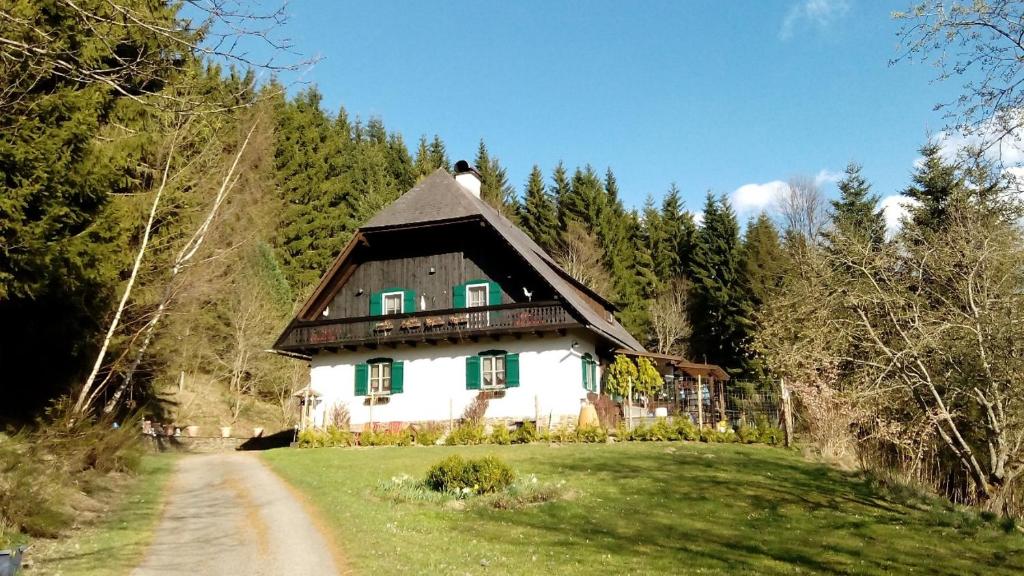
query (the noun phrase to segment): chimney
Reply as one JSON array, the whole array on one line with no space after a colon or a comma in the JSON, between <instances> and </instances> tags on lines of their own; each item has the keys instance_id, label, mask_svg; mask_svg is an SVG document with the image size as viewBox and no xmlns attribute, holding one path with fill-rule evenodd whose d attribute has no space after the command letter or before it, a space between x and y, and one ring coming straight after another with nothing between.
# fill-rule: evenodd
<instances>
[{"instance_id":1,"label":"chimney","mask_svg":"<svg viewBox=\"0 0 1024 576\"><path fill-rule=\"evenodd\" d=\"M456 182L476 197L480 199L481 179L479 172L465 160L459 160L454 167Z\"/></svg>"}]
</instances>

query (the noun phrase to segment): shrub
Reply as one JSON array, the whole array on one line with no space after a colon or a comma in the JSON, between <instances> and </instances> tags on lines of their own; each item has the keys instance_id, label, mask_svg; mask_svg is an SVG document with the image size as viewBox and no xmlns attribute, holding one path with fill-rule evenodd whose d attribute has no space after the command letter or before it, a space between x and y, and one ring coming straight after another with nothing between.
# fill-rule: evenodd
<instances>
[{"instance_id":1,"label":"shrub","mask_svg":"<svg viewBox=\"0 0 1024 576\"><path fill-rule=\"evenodd\" d=\"M490 443L498 445L508 445L512 443L512 437L506 424L502 423L495 426L489 438Z\"/></svg>"},{"instance_id":2,"label":"shrub","mask_svg":"<svg viewBox=\"0 0 1024 576\"><path fill-rule=\"evenodd\" d=\"M299 447L306 448L337 447L350 446L355 445L355 437L350 431L333 426L328 426L326 430L308 428L299 432L297 440Z\"/></svg>"},{"instance_id":3,"label":"shrub","mask_svg":"<svg viewBox=\"0 0 1024 576\"><path fill-rule=\"evenodd\" d=\"M297 438L297 443L300 448L316 448L324 446L325 434L321 431L311 428L307 428L300 431Z\"/></svg>"},{"instance_id":4,"label":"shrub","mask_svg":"<svg viewBox=\"0 0 1024 576\"><path fill-rule=\"evenodd\" d=\"M619 441L627 441L631 439L631 434L629 430L625 421L620 421L616 426L613 434L615 438Z\"/></svg>"},{"instance_id":5,"label":"shrub","mask_svg":"<svg viewBox=\"0 0 1024 576\"><path fill-rule=\"evenodd\" d=\"M538 440L538 435L536 427L534 423L530 421L525 421L515 432L513 436L513 442L522 444L534 442Z\"/></svg>"},{"instance_id":6,"label":"shrub","mask_svg":"<svg viewBox=\"0 0 1024 576\"><path fill-rule=\"evenodd\" d=\"M548 437L550 441L561 443L571 443L577 441L577 437L574 431L570 429L569 425L563 422L555 430L549 431Z\"/></svg>"},{"instance_id":7,"label":"shrub","mask_svg":"<svg viewBox=\"0 0 1024 576\"><path fill-rule=\"evenodd\" d=\"M651 427L645 424L640 424L629 433L628 438L635 441L649 441L653 439L653 432Z\"/></svg>"},{"instance_id":8,"label":"shrub","mask_svg":"<svg viewBox=\"0 0 1024 576\"><path fill-rule=\"evenodd\" d=\"M736 432L739 442L745 444L752 444L760 441L760 436L759 432L756 428L742 424L738 428Z\"/></svg>"},{"instance_id":9,"label":"shrub","mask_svg":"<svg viewBox=\"0 0 1024 576\"><path fill-rule=\"evenodd\" d=\"M765 444L772 445L781 445L784 441L784 432L778 427L770 425L766 419L762 419L758 422L757 429L759 441Z\"/></svg>"},{"instance_id":10,"label":"shrub","mask_svg":"<svg viewBox=\"0 0 1024 576\"><path fill-rule=\"evenodd\" d=\"M446 438L446 445L473 445L485 443L486 435L482 423L464 422L457 426Z\"/></svg>"},{"instance_id":11,"label":"shrub","mask_svg":"<svg viewBox=\"0 0 1024 576\"><path fill-rule=\"evenodd\" d=\"M464 410L461 421L471 423L482 423L489 404L489 400L479 393Z\"/></svg>"},{"instance_id":12,"label":"shrub","mask_svg":"<svg viewBox=\"0 0 1024 576\"><path fill-rule=\"evenodd\" d=\"M685 416L679 416L674 420L676 437L681 440L696 441L700 438L697 428L690 418Z\"/></svg>"},{"instance_id":13,"label":"shrub","mask_svg":"<svg viewBox=\"0 0 1024 576\"><path fill-rule=\"evenodd\" d=\"M700 441L711 443L730 443L737 442L738 438L736 434L733 430L728 428L723 433L715 429L708 428L701 431Z\"/></svg>"},{"instance_id":14,"label":"shrub","mask_svg":"<svg viewBox=\"0 0 1024 576\"><path fill-rule=\"evenodd\" d=\"M417 428L415 434L415 440L417 444L424 446L431 446L436 445L438 441L444 434L445 429L443 425L436 423L428 423Z\"/></svg>"},{"instance_id":15,"label":"shrub","mask_svg":"<svg viewBox=\"0 0 1024 576\"><path fill-rule=\"evenodd\" d=\"M666 418L658 418L650 428L649 439L658 441L673 440L677 439L676 429L674 425L670 424Z\"/></svg>"},{"instance_id":16,"label":"shrub","mask_svg":"<svg viewBox=\"0 0 1024 576\"><path fill-rule=\"evenodd\" d=\"M359 442L360 446L407 446L413 444L413 433L409 428L405 428L396 432L387 430L381 431L367 430L360 435Z\"/></svg>"},{"instance_id":17,"label":"shrub","mask_svg":"<svg viewBox=\"0 0 1024 576\"><path fill-rule=\"evenodd\" d=\"M607 441L608 435L607 431L602 426L585 426L577 429L576 434L578 441L586 443L603 443Z\"/></svg>"},{"instance_id":18,"label":"shrub","mask_svg":"<svg viewBox=\"0 0 1024 576\"><path fill-rule=\"evenodd\" d=\"M478 494L487 494L506 489L515 481L515 474L509 465L494 457L489 456L477 459L466 459L458 455L452 455L442 460L429 469L425 479L426 486L435 491L463 495L471 493Z\"/></svg>"}]
</instances>

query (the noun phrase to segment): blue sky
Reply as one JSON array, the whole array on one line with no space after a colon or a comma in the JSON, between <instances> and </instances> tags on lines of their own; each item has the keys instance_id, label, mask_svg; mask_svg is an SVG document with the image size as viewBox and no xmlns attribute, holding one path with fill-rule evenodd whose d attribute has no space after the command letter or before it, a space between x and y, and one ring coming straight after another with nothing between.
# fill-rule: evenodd
<instances>
[{"instance_id":1,"label":"blue sky","mask_svg":"<svg viewBox=\"0 0 1024 576\"><path fill-rule=\"evenodd\" d=\"M935 69L925 64L888 64L897 53L899 24L891 19L891 11L907 8L907 3L846 0L623 2L343 2L304 0L289 4L290 20L282 32L305 55L323 58L301 78L320 87L327 109L343 106L355 117L381 116L388 128L400 131L412 148L420 135L441 135L453 160L474 155L480 137L501 160L519 190L535 162L547 173L560 159L570 166L590 163L600 170L612 166L628 206L640 206L648 193L658 197L675 181L690 209L699 210L706 191L730 194L742 216L756 212L778 183L794 175L819 175L828 193L834 193L832 178L851 160L859 161L878 194L892 196L907 185L917 152L929 132L939 133L946 123L932 105L954 98L958 85L932 83Z\"/></svg>"}]
</instances>

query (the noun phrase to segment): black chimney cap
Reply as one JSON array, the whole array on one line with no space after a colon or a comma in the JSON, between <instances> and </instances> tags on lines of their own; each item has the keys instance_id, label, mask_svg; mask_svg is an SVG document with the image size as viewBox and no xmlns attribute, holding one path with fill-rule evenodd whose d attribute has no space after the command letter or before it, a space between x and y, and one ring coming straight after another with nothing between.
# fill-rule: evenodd
<instances>
[{"instance_id":1,"label":"black chimney cap","mask_svg":"<svg viewBox=\"0 0 1024 576\"><path fill-rule=\"evenodd\" d=\"M454 167L454 171L456 175L466 173L471 173L480 176L479 172L468 161L464 160L460 160L455 163Z\"/></svg>"}]
</instances>

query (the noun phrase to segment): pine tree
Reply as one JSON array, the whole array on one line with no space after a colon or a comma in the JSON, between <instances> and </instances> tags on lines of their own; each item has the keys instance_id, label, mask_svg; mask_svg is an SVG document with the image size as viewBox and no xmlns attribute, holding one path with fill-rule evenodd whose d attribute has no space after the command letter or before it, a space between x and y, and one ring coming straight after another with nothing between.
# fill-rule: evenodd
<instances>
[{"instance_id":1,"label":"pine tree","mask_svg":"<svg viewBox=\"0 0 1024 576\"><path fill-rule=\"evenodd\" d=\"M940 228L945 222L951 204L966 193L963 177L959 173L958 166L946 162L942 159L939 144L931 141L920 149L924 158L912 176L913 184L902 193L920 203L910 210L913 223L921 227L934 230Z\"/></svg>"},{"instance_id":2,"label":"pine tree","mask_svg":"<svg viewBox=\"0 0 1024 576\"><path fill-rule=\"evenodd\" d=\"M509 184L506 169L502 167L498 158L490 155L482 138L479 143L475 164L481 178L481 198L501 213L512 217L515 213L515 188Z\"/></svg>"},{"instance_id":3,"label":"pine tree","mask_svg":"<svg viewBox=\"0 0 1024 576\"><path fill-rule=\"evenodd\" d=\"M432 159L430 154L428 141L425 136L421 136L419 140L415 157L413 172L417 180L426 176L438 168L432 165Z\"/></svg>"},{"instance_id":4,"label":"pine tree","mask_svg":"<svg viewBox=\"0 0 1024 576\"><path fill-rule=\"evenodd\" d=\"M696 227L691 213L685 210L680 191L673 182L662 203L661 212L662 232L674 253L672 272L674 277L685 277L688 273Z\"/></svg>"},{"instance_id":5,"label":"pine tree","mask_svg":"<svg viewBox=\"0 0 1024 576\"><path fill-rule=\"evenodd\" d=\"M564 210L565 200L570 195L571 185L568 175L563 163L560 161L553 170L552 175L552 184L549 190L556 207L556 212L560 229L564 229L566 224L566 215Z\"/></svg>"},{"instance_id":6,"label":"pine tree","mask_svg":"<svg viewBox=\"0 0 1024 576\"><path fill-rule=\"evenodd\" d=\"M553 250L556 244L558 232L558 225L557 214L554 203L547 191L544 184L543 175L539 167L534 165L529 177L523 202L519 211L519 220L521 228L545 250L549 252Z\"/></svg>"},{"instance_id":7,"label":"pine tree","mask_svg":"<svg viewBox=\"0 0 1024 576\"><path fill-rule=\"evenodd\" d=\"M641 233L641 227L638 216L634 211L626 215L627 235L627 256L622 263L625 269L625 274L615 279L619 282L616 303L619 308L618 319L627 330L641 340L647 340L650 333L649 302L655 296L658 285L654 262Z\"/></svg>"},{"instance_id":8,"label":"pine tree","mask_svg":"<svg viewBox=\"0 0 1024 576\"><path fill-rule=\"evenodd\" d=\"M870 186L861 174L861 166L851 162L846 169L844 177L838 184L841 198L831 201L834 230L826 233L826 240L832 243L839 237L853 240L857 242L869 242L879 246L885 239L885 223L883 211L877 208L879 197L870 193Z\"/></svg>"},{"instance_id":9,"label":"pine tree","mask_svg":"<svg viewBox=\"0 0 1024 576\"><path fill-rule=\"evenodd\" d=\"M451 173L451 164L444 144L440 137L435 134L429 146L429 150L428 157L430 160L429 164L436 170L436 168L443 168Z\"/></svg>"},{"instance_id":10,"label":"pine tree","mask_svg":"<svg viewBox=\"0 0 1024 576\"><path fill-rule=\"evenodd\" d=\"M697 360L715 363L738 374L749 374L750 362L747 349L752 331L752 306L744 279L739 229L735 214L725 198L717 199L709 193L705 202L703 226L697 231L691 267L692 284L691 307L691 321L693 328L691 348Z\"/></svg>"},{"instance_id":11,"label":"pine tree","mask_svg":"<svg viewBox=\"0 0 1024 576\"><path fill-rule=\"evenodd\" d=\"M557 197L560 223L564 226L568 220L574 220L583 224L594 231L599 227L606 203L603 183L592 167L588 165L584 169L577 168L570 182L567 192L560 192Z\"/></svg>"},{"instance_id":12,"label":"pine tree","mask_svg":"<svg viewBox=\"0 0 1024 576\"><path fill-rule=\"evenodd\" d=\"M744 236L742 250L744 275L750 290L750 298L755 307L759 307L766 303L771 294L781 286L786 270L786 255L783 249L777 229L766 213L762 212L756 219L748 223Z\"/></svg>"}]
</instances>

